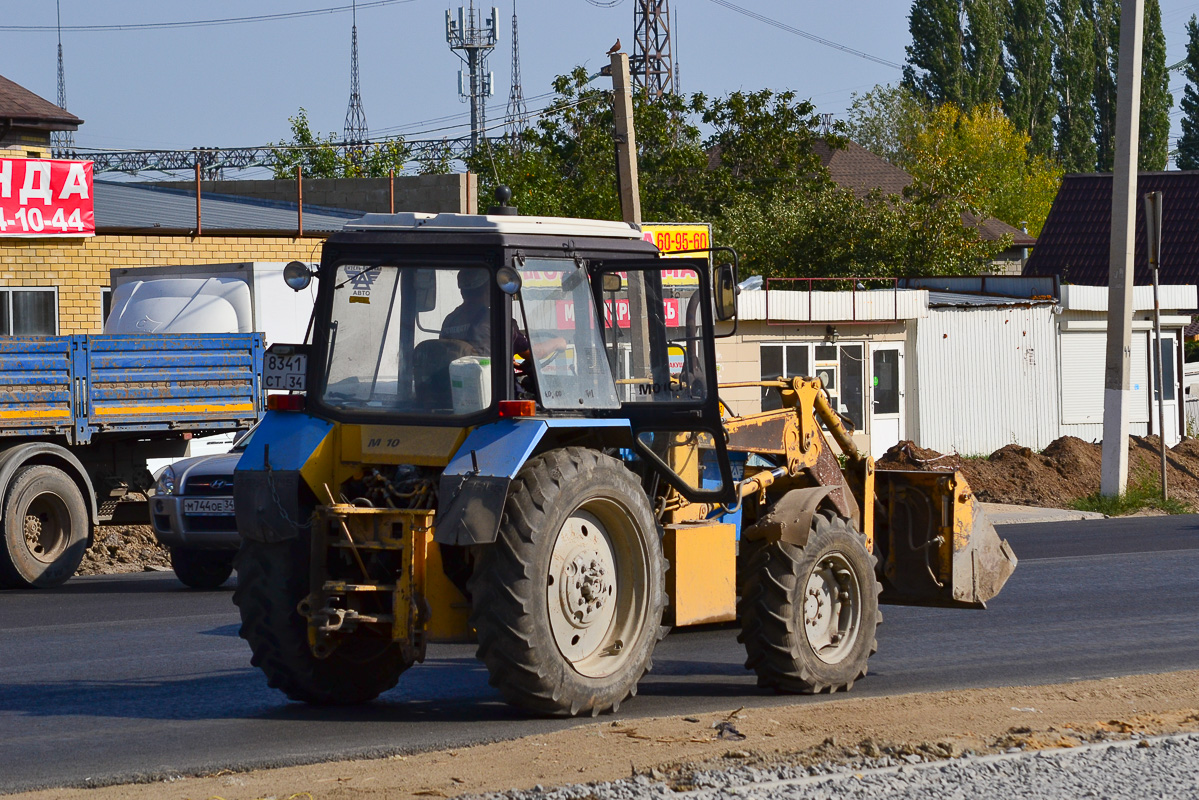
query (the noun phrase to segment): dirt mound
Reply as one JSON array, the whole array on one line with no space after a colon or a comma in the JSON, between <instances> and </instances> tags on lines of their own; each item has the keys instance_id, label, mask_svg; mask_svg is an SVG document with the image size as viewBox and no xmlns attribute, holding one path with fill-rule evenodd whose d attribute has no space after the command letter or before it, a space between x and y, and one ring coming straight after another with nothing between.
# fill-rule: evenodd
<instances>
[{"instance_id":1,"label":"dirt mound","mask_svg":"<svg viewBox=\"0 0 1199 800\"><path fill-rule=\"evenodd\" d=\"M169 551L158 543L150 526L101 526L96 528L93 545L88 550L76 574L81 575L138 572L161 568L170 569Z\"/></svg>"},{"instance_id":2,"label":"dirt mound","mask_svg":"<svg viewBox=\"0 0 1199 800\"><path fill-rule=\"evenodd\" d=\"M877 463L880 469L961 469L978 498L982 501L1048 507L1065 507L1073 500L1099 491L1102 459L1102 445L1067 436L1055 440L1040 453L1019 445L1006 445L985 458L964 458L954 454L943 455L935 451L916 447L912 442L901 442L889 450ZM1199 510L1199 439L1185 439L1167 453L1167 478L1170 497ZM1132 436L1129 445L1129 465L1130 485L1142 483L1158 484L1160 467L1159 440L1156 436L1142 437Z\"/></svg>"}]
</instances>

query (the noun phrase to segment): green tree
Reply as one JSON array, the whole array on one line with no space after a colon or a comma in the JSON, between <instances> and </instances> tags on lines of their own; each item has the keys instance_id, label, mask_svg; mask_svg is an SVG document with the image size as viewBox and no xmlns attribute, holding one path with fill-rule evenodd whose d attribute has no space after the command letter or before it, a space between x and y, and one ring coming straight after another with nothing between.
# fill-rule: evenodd
<instances>
[{"instance_id":1,"label":"green tree","mask_svg":"<svg viewBox=\"0 0 1199 800\"><path fill-rule=\"evenodd\" d=\"M962 27L963 0L913 0L909 18L909 28L913 44L906 46L907 62L903 70L903 85L914 94L934 104L949 102L961 105L966 101L964 94L965 76L963 56L964 34Z\"/></svg>"},{"instance_id":2,"label":"green tree","mask_svg":"<svg viewBox=\"0 0 1199 800\"><path fill-rule=\"evenodd\" d=\"M902 167L910 158L908 147L923 124L927 115L926 109L904 85L879 85L864 94L853 93L845 124L846 135L853 141L893 164Z\"/></svg>"},{"instance_id":3,"label":"green tree","mask_svg":"<svg viewBox=\"0 0 1199 800\"><path fill-rule=\"evenodd\" d=\"M302 167L304 176L310 178L387 177L391 171L401 172L410 156L411 150L402 139L390 139L370 143L360 148L345 151L337 146L338 140L333 134L323 136L311 129L305 109L301 107L295 116L289 118L292 135L291 141L274 143L269 165L276 179L294 179L297 166Z\"/></svg>"},{"instance_id":4,"label":"green tree","mask_svg":"<svg viewBox=\"0 0 1199 800\"><path fill-rule=\"evenodd\" d=\"M1088 10L1094 32L1095 72L1093 103L1096 123L1095 139L1098 171L1109 172L1113 169L1116 103L1116 64L1118 56L1119 34L1119 0L1090 0Z\"/></svg>"},{"instance_id":5,"label":"green tree","mask_svg":"<svg viewBox=\"0 0 1199 800\"><path fill-rule=\"evenodd\" d=\"M1053 135L1052 122L1056 111L1051 99L1053 42L1051 28L1045 0L1011 0L1010 18L1005 41L1008 54L1007 69L1002 89L1003 107L1015 127L1029 136L1030 153L1049 157L1053 152Z\"/></svg>"},{"instance_id":6,"label":"green tree","mask_svg":"<svg viewBox=\"0 0 1199 800\"><path fill-rule=\"evenodd\" d=\"M1006 10L1007 0L964 0L964 8L967 25L964 41L963 103L965 107L994 103L999 100L1001 83L1005 73L1003 54L1003 44L1006 34Z\"/></svg>"},{"instance_id":7,"label":"green tree","mask_svg":"<svg viewBox=\"0 0 1199 800\"><path fill-rule=\"evenodd\" d=\"M932 114L925 129L919 133L913 145L914 160L907 168L918 181L936 196L959 198L965 210L980 218L994 217L1017 227L1025 222L1033 236L1039 233L1057 192L1062 172L1055 162L1042 156L1028 154L1029 142L1027 134L1017 129L997 105L981 106L966 113L951 104L945 104Z\"/></svg>"},{"instance_id":8,"label":"green tree","mask_svg":"<svg viewBox=\"0 0 1199 800\"><path fill-rule=\"evenodd\" d=\"M1095 116L1092 104L1095 74L1094 27L1085 12L1084 0L1053 0L1051 8L1052 28L1057 47L1054 59L1053 84L1057 101L1057 119L1055 124L1058 160L1066 172L1093 172L1096 166Z\"/></svg>"},{"instance_id":9,"label":"green tree","mask_svg":"<svg viewBox=\"0 0 1199 800\"><path fill-rule=\"evenodd\" d=\"M1169 151L1170 110L1174 100L1169 90L1169 73L1167 67L1166 43L1163 31L1159 0L1146 0L1144 10L1144 37L1142 49L1142 76L1138 165L1139 170L1166 170Z\"/></svg>"},{"instance_id":10,"label":"green tree","mask_svg":"<svg viewBox=\"0 0 1199 800\"><path fill-rule=\"evenodd\" d=\"M1176 158L1176 166L1182 170L1192 170L1199 169L1199 87L1199 29L1199 21L1193 14L1186 26L1187 36L1187 51L1185 75L1187 81L1180 104L1183 115L1181 122L1182 134L1178 143Z\"/></svg>"}]
</instances>

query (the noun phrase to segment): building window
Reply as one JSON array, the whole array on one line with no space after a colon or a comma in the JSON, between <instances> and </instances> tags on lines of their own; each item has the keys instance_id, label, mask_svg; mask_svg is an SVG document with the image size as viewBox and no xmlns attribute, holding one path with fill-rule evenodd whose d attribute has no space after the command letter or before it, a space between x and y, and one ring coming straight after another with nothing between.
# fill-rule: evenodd
<instances>
[{"instance_id":1,"label":"building window","mask_svg":"<svg viewBox=\"0 0 1199 800\"><path fill-rule=\"evenodd\" d=\"M762 344L760 352L761 380L770 381L795 377L804 377L810 374L809 365L809 354L810 346L805 344L792 344L782 345ZM762 404L762 411L781 409L781 395L776 389L763 389Z\"/></svg>"},{"instance_id":2,"label":"building window","mask_svg":"<svg viewBox=\"0 0 1199 800\"><path fill-rule=\"evenodd\" d=\"M827 391L833 408L850 419L856 432L864 430L864 400L865 374L864 344L858 343L791 344L780 345L762 344L760 350L761 377L763 381L797 377L818 377ZM763 389L762 411L776 410L782 406L778 390Z\"/></svg>"},{"instance_id":3,"label":"building window","mask_svg":"<svg viewBox=\"0 0 1199 800\"><path fill-rule=\"evenodd\" d=\"M112 294L111 288L101 288L101 325L103 326L106 322L111 310Z\"/></svg>"},{"instance_id":4,"label":"building window","mask_svg":"<svg viewBox=\"0 0 1199 800\"><path fill-rule=\"evenodd\" d=\"M0 290L0 335L56 335L58 331L58 315L57 290L53 288L42 289L6 288Z\"/></svg>"}]
</instances>

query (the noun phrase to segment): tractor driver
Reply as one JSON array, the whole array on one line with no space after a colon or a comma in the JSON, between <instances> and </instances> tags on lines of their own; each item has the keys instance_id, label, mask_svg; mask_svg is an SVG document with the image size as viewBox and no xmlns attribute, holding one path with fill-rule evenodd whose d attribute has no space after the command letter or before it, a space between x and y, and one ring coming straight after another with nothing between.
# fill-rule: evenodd
<instances>
[{"instance_id":1,"label":"tractor driver","mask_svg":"<svg viewBox=\"0 0 1199 800\"><path fill-rule=\"evenodd\" d=\"M490 325L491 321L488 299L490 272L480 268L469 268L458 270L457 281L463 302L446 316L441 328L440 338L460 340L470 345L476 355L489 356L491 338ZM529 340L521 331L515 320L510 320L512 350L513 354L528 354L531 348ZM567 346L566 338L556 337L533 348L542 356Z\"/></svg>"}]
</instances>

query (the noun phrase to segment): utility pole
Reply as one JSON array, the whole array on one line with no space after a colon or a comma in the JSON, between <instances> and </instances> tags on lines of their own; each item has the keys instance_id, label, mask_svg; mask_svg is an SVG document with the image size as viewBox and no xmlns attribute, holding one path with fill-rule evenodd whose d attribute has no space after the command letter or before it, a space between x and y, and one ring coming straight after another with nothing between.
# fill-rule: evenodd
<instances>
[{"instance_id":1,"label":"utility pole","mask_svg":"<svg viewBox=\"0 0 1199 800\"><path fill-rule=\"evenodd\" d=\"M451 48L468 68L466 73L459 71L458 88L460 99L471 104L471 154L477 151L480 137L485 134L485 98L495 93L493 75L486 70L486 61L497 41L498 8L492 7L490 16L485 20L480 19L471 0L468 9L459 7L456 21L450 10L446 11L446 38Z\"/></svg>"},{"instance_id":2,"label":"utility pole","mask_svg":"<svg viewBox=\"0 0 1199 800\"><path fill-rule=\"evenodd\" d=\"M1154 308L1154 361L1155 373L1154 382L1157 392L1159 445L1161 465L1161 484L1163 501L1168 498L1166 444L1164 421L1164 408L1166 389L1164 382L1163 356L1160 317L1159 278L1160 257L1163 211L1163 196L1161 192L1149 192L1144 195L1144 204L1149 263L1152 277Z\"/></svg>"},{"instance_id":3,"label":"utility pole","mask_svg":"<svg viewBox=\"0 0 1199 800\"><path fill-rule=\"evenodd\" d=\"M1129 375L1130 369L1134 266L1135 212L1141 83L1144 0L1124 0L1121 9L1115 143L1112 199L1107 336L1101 478L1101 493L1107 496L1117 496L1126 492L1128 473L1128 405L1131 398Z\"/></svg>"},{"instance_id":4,"label":"utility pole","mask_svg":"<svg viewBox=\"0 0 1199 800\"><path fill-rule=\"evenodd\" d=\"M630 64L634 85L645 92L648 98L654 100L675 92L669 5L668 0L637 0L634 9L634 43L633 54Z\"/></svg>"}]
</instances>

